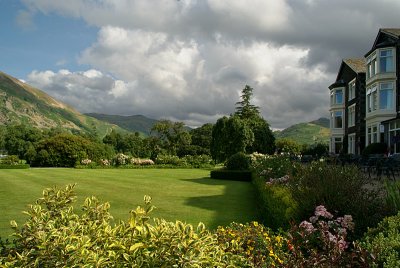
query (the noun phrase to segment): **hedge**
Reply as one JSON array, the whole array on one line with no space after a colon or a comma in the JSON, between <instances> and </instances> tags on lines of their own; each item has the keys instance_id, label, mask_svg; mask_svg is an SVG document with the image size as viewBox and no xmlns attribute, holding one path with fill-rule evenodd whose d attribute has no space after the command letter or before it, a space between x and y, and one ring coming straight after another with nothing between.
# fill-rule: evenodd
<instances>
[{"instance_id":1,"label":"hedge","mask_svg":"<svg viewBox=\"0 0 400 268\"><path fill-rule=\"evenodd\" d=\"M16 165L4 164L0 164L0 169L29 169L30 167L30 165L28 164L20 164Z\"/></svg>"}]
</instances>

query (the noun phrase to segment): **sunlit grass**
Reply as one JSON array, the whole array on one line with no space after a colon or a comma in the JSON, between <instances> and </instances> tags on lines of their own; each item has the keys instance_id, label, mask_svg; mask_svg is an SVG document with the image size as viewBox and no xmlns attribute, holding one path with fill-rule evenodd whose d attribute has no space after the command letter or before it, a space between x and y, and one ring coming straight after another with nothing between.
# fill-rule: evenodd
<instances>
[{"instance_id":1,"label":"sunlit grass","mask_svg":"<svg viewBox=\"0 0 400 268\"><path fill-rule=\"evenodd\" d=\"M32 203L40 197L43 189L54 186L63 187L68 184L77 183L75 188L78 198L75 209L79 210L84 198L92 195L96 196L102 201L108 201L111 205L111 213L115 219L128 219L129 211L139 205L143 205L143 195L150 195L153 199L153 204L158 208L153 212L153 217L161 217L173 221L177 219L195 224L201 221L211 228L215 228L219 225L226 225L232 221L245 222L257 219L255 193L252 185L247 182L213 180L209 178L209 171L197 169L82 169L40 168L42 169L14 170L0 170L0 236L5 237L12 232L9 226L9 220L15 220L19 223L23 223L24 217L21 211L26 210L28 204Z\"/></svg>"}]
</instances>

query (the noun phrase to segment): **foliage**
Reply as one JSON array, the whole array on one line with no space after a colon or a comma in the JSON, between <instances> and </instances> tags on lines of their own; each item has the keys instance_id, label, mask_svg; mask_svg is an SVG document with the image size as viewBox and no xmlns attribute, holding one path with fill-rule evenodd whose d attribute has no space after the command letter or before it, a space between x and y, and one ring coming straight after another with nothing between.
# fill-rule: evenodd
<instances>
[{"instance_id":1,"label":"foliage","mask_svg":"<svg viewBox=\"0 0 400 268\"><path fill-rule=\"evenodd\" d=\"M369 229L363 238L362 245L368 250L375 253L376 255L375 267L400 267L400 254L399 250L400 246L400 211L397 215L385 218L381 221L376 228Z\"/></svg>"},{"instance_id":2,"label":"foliage","mask_svg":"<svg viewBox=\"0 0 400 268\"><path fill-rule=\"evenodd\" d=\"M229 170L249 170L250 168L250 157L244 153L243 152L239 152L235 154L234 154L228 158L225 164L225 167Z\"/></svg>"},{"instance_id":3,"label":"foliage","mask_svg":"<svg viewBox=\"0 0 400 268\"><path fill-rule=\"evenodd\" d=\"M191 145L200 147L207 151L207 154L210 154L210 148L212 139L212 135L213 125L214 124L208 123L206 124L205 124L200 127L190 130L191 140Z\"/></svg>"},{"instance_id":4,"label":"foliage","mask_svg":"<svg viewBox=\"0 0 400 268\"><path fill-rule=\"evenodd\" d=\"M237 105L235 114L242 118L252 118L259 115L259 107L252 105L250 101L253 94L253 90L250 86L246 85L244 89L243 88L241 97L242 101L236 103L236 106Z\"/></svg>"},{"instance_id":5,"label":"foliage","mask_svg":"<svg viewBox=\"0 0 400 268\"><path fill-rule=\"evenodd\" d=\"M319 158L328 154L329 148L329 147L327 144L323 143L315 143L317 144L305 145L303 146L302 150L302 154L305 155L309 155L314 156Z\"/></svg>"},{"instance_id":6,"label":"foliage","mask_svg":"<svg viewBox=\"0 0 400 268\"><path fill-rule=\"evenodd\" d=\"M16 155L9 155L1 159L0 160L0 164L13 165L18 165L20 162L20 160L18 156Z\"/></svg>"},{"instance_id":7,"label":"foliage","mask_svg":"<svg viewBox=\"0 0 400 268\"><path fill-rule=\"evenodd\" d=\"M275 139L275 144L277 152L277 153L281 154L282 153L292 155L299 155L301 152L302 147L301 144L298 143L292 139L286 138Z\"/></svg>"},{"instance_id":8,"label":"foliage","mask_svg":"<svg viewBox=\"0 0 400 268\"><path fill-rule=\"evenodd\" d=\"M0 162L0 169L29 169L30 167L30 165L28 164L1 164Z\"/></svg>"},{"instance_id":9,"label":"foliage","mask_svg":"<svg viewBox=\"0 0 400 268\"><path fill-rule=\"evenodd\" d=\"M278 155L270 156L257 153L250 154L251 160L251 167L255 174L262 177L267 181L271 178L279 178L288 175L295 174L297 169L300 167L298 163L292 162L288 156L282 155Z\"/></svg>"},{"instance_id":10,"label":"foliage","mask_svg":"<svg viewBox=\"0 0 400 268\"><path fill-rule=\"evenodd\" d=\"M243 257L225 251L225 246L218 243L217 237L207 230L201 222L195 229L192 225L179 222L168 222L162 219L156 219L151 224L149 214L153 209L150 197L145 196L145 206L131 211L130 217L126 222L122 221L112 225L113 218L109 212L110 203L102 203L95 197L86 198L81 213L75 213L73 207L76 197L73 191L73 185L68 185L63 191L55 188L43 190L43 197L37 200L35 204L29 206L27 213L28 218L22 227L18 227L15 221L11 222L15 233L14 245L2 252L0 263L6 267L124 267L197 267L226 266L247 267L247 262Z\"/></svg>"},{"instance_id":11,"label":"foliage","mask_svg":"<svg viewBox=\"0 0 400 268\"><path fill-rule=\"evenodd\" d=\"M189 144L191 145L185 145L179 146L178 150L177 151L177 156L182 157L189 155L192 156L206 155L210 155L210 149L201 147L202 146L195 145Z\"/></svg>"},{"instance_id":12,"label":"foliage","mask_svg":"<svg viewBox=\"0 0 400 268\"><path fill-rule=\"evenodd\" d=\"M4 149L11 155L17 155L20 159L24 159L27 151L33 147L33 145L43 138L43 135L41 131L35 128L29 127L25 125L21 124L22 125L16 125L8 126L5 132L4 141Z\"/></svg>"},{"instance_id":13,"label":"foliage","mask_svg":"<svg viewBox=\"0 0 400 268\"><path fill-rule=\"evenodd\" d=\"M260 116L257 116L252 118L246 118L244 119L246 123L253 133L254 137L254 141L250 145L246 147L246 152L250 154L256 152L266 154L273 154L275 151L275 138L273 134L267 121Z\"/></svg>"},{"instance_id":14,"label":"foliage","mask_svg":"<svg viewBox=\"0 0 400 268\"><path fill-rule=\"evenodd\" d=\"M289 232L290 253L287 260L289 264L288 267L335 267L339 268L344 267L369 267L374 257L356 243L351 243L348 239L348 233L354 229L354 223L351 215L346 215L336 218L321 205L315 208L314 216L310 217L310 221L304 221L298 225L293 225Z\"/></svg>"},{"instance_id":15,"label":"foliage","mask_svg":"<svg viewBox=\"0 0 400 268\"><path fill-rule=\"evenodd\" d=\"M250 261L253 267L262 267L281 266L285 257L287 241L284 236L274 234L270 229L257 222L253 222L245 224L240 224L235 222L226 227L218 227L217 232L218 240L220 245L228 245L225 250L225 252L231 253L242 256Z\"/></svg>"},{"instance_id":16,"label":"foliage","mask_svg":"<svg viewBox=\"0 0 400 268\"><path fill-rule=\"evenodd\" d=\"M191 143L191 139L190 135L186 129L183 122L173 122L169 120L161 120L154 124L151 130L152 135L153 135L157 138L162 149L165 149L168 154L175 155L180 145L181 146L188 145Z\"/></svg>"},{"instance_id":17,"label":"foliage","mask_svg":"<svg viewBox=\"0 0 400 268\"><path fill-rule=\"evenodd\" d=\"M97 162L104 158L109 159L113 153L110 147L97 143L76 135L65 133L61 133L43 140L39 142L36 149L38 153L32 161L31 165L38 166L63 167L73 167L81 162L82 160L87 158Z\"/></svg>"},{"instance_id":18,"label":"foliage","mask_svg":"<svg viewBox=\"0 0 400 268\"><path fill-rule=\"evenodd\" d=\"M288 187L283 185L277 184L268 184L263 176L254 176L253 181L257 192L258 200L258 206L263 221L265 225L275 230L282 228L289 228L291 221L298 219L298 205L296 201L293 197Z\"/></svg>"},{"instance_id":19,"label":"foliage","mask_svg":"<svg viewBox=\"0 0 400 268\"><path fill-rule=\"evenodd\" d=\"M367 156L371 154L385 154L387 151L387 144L383 143L372 143L367 146L366 146L362 152L363 157L364 156Z\"/></svg>"},{"instance_id":20,"label":"foliage","mask_svg":"<svg viewBox=\"0 0 400 268\"><path fill-rule=\"evenodd\" d=\"M156 161L154 162L158 165L167 165L182 166L186 166L187 164L185 160L178 157L179 156L173 155L158 155Z\"/></svg>"},{"instance_id":21,"label":"foliage","mask_svg":"<svg viewBox=\"0 0 400 268\"><path fill-rule=\"evenodd\" d=\"M184 161L193 168L203 168L210 167L212 166L211 162L212 160L210 156L205 154L203 155L187 155L183 157L183 161Z\"/></svg>"},{"instance_id":22,"label":"foliage","mask_svg":"<svg viewBox=\"0 0 400 268\"><path fill-rule=\"evenodd\" d=\"M239 152L246 152L246 148L253 143L254 139L254 134L246 122L237 116L232 116L228 118L224 117L218 119L212 130L211 154L214 160L218 162L223 162L232 155Z\"/></svg>"},{"instance_id":23,"label":"foliage","mask_svg":"<svg viewBox=\"0 0 400 268\"><path fill-rule=\"evenodd\" d=\"M385 188L386 192L386 202L389 208L394 214L400 211L400 182L394 181L396 182L390 182L386 180L384 183Z\"/></svg>"},{"instance_id":24,"label":"foliage","mask_svg":"<svg viewBox=\"0 0 400 268\"><path fill-rule=\"evenodd\" d=\"M213 179L229 180L240 181L251 181L252 177L252 175L251 171L245 170L233 170L219 169L217 170L212 170L210 173L210 177Z\"/></svg>"},{"instance_id":25,"label":"foliage","mask_svg":"<svg viewBox=\"0 0 400 268\"><path fill-rule=\"evenodd\" d=\"M304 165L297 169L295 174L289 181L289 186L293 196L299 206L300 217L305 218L312 213L312 208L322 204L331 211L334 211L340 214L348 214L353 216L356 223L355 235L358 237L367 230L367 227L376 225L388 212L384 203L382 190L375 187L368 187L370 181L356 166L347 166L329 165L324 162L314 162L309 165Z\"/></svg>"}]
</instances>

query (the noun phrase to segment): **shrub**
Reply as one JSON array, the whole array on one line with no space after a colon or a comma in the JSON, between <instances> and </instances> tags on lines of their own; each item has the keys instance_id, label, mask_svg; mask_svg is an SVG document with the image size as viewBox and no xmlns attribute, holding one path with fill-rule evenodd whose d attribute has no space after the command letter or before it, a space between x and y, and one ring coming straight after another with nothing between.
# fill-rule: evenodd
<instances>
[{"instance_id":1,"label":"shrub","mask_svg":"<svg viewBox=\"0 0 400 268\"><path fill-rule=\"evenodd\" d=\"M213 166L211 164L212 158L208 155L206 155L202 154L204 155L187 155L183 157L183 160L189 165L194 168L202 168L209 167Z\"/></svg>"},{"instance_id":2,"label":"shrub","mask_svg":"<svg viewBox=\"0 0 400 268\"><path fill-rule=\"evenodd\" d=\"M376 267L400 267L400 256L399 252L400 244L400 212L394 216L388 217L381 221L376 228L369 229L365 235L363 239L362 245L368 250L376 254Z\"/></svg>"},{"instance_id":3,"label":"shrub","mask_svg":"<svg viewBox=\"0 0 400 268\"><path fill-rule=\"evenodd\" d=\"M249 170L250 168L250 160L249 156L244 153L240 152L235 154L234 154L228 158L225 165L228 170Z\"/></svg>"},{"instance_id":4,"label":"shrub","mask_svg":"<svg viewBox=\"0 0 400 268\"><path fill-rule=\"evenodd\" d=\"M249 260L254 267L262 267L281 266L286 256L287 240L284 236L274 234L270 229L265 227L257 222L253 222L245 224L233 223L226 227L218 227L217 231L218 241L220 245L227 245L225 252L236 254L238 254Z\"/></svg>"},{"instance_id":5,"label":"shrub","mask_svg":"<svg viewBox=\"0 0 400 268\"><path fill-rule=\"evenodd\" d=\"M335 218L324 206L317 206L314 213L314 216L310 217L309 221L303 221L298 226L294 225L289 232L290 252L288 259L289 267L369 267L374 257L356 243L351 243L348 239L348 232L353 231L354 225L351 215L347 215Z\"/></svg>"},{"instance_id":6,"label":"shrub","mask_svg":"<svg viewBox=\"0 0 400 268\"><path fill-rule=\"evenodd\" d=\"M389 208L393 214L396 214L399 210L400 212L400 182L394 181L396 182L393 182L385 181L384 184L386 192L386 202Z\"/></svg>"},{"instance_id":7,"label":"shrub","mask_svg":"<svg viewBox=\"0 0 400 268\"><path fill-rule=\"evenodd\" d=\"M355 235L360 236L371 226L375 226L383 217L387 215L388 211L383 198L383 190L370 185L370 181L356 166L348 166L328 165L323 162L313 162L312 164L303 166L296 171L296 175L289 182L289 187L292 194L299 206L299 216L303 219L312 214L312 209L319 205L323 205L331 211L334 211L340 214L351 214L354 218L356 225Z\"/></svg>"},{"instance_id":8,"label":"shrub","mask_svg":"<svg viewBox=\"0 0 400 268\"><path fill-rule=\"evenodd\" d=\"M100 203L95 197L87 198L84 202L81 213L75 213L73 207L76 197L73 191L73 185L69 185L63 191L55 188L44 190L43 197L37 200L35 204L29 206L28 218L21 228L13 221L12 226L15 232L14 244L9 247L1 249L0 264L6 267L229 267L249 267L248 261L241 256L224 251L227 246L218 244L217 236L207 230L201 222L195 229L192 225L178 221L170 222L155 218L154 223L150 223L149 214L152 210L151 199L145 196L145 206L131 211L130 217L126 222L122 221L112 225L113 219L109 211L110 203Z\"/></svg>"},{"instance_id":9,"label":"shrub","mask_svg":"<svg viewBox=\"0 0 400 268\"><path fill-rule=\"evenodd\" d=\"M187 164L185 160L184 159L180 159L178 156L172 155L158 155L156 160L155 161L156 164L159 165L165 165L182 166L186 166Z\"/></svg>"},{"instance_id":10,"label":"shrub","mask_svg":"<svg viewBox=\"0 0 400 268\"><path fill-rule=\"evenodd\" d=\"M231 170L223 169L220 169L216 170L212 170L210 173L210 177L214 179L230 180L239 181L251 181L252 177L252 175L251 171L245 170Z\"/></svg>"},{"instance_id":11,"label":"shrub","mask_svg":"<svg viewBox=\"0 0 400 268\"><path fill-rule=\"evenodd\" d=\"M282 177L286 175L291 175L296 173L296 170L299 166L299 164L290 160L288 156L281 155L273 156L263 155L255 153L255 154L250 155L251 161L251 168L254 173L262 177L267 180L271 178L278 178Z\"/></svg>"},{"instance_id":12,"label":"shrub","mask_svg":"<svg viewBox=\"0 0 400 268\"><path fill-rule=\"evenodd\" d=\"M365 156L367 156L371 154L384 154L387 152L387 148L388 148L387 144L383 143L373 143L369 145L362 151L362 155Z\"/></svg>"},{"instance_id":13,"label":"shrub","mask_svg":"<svg viewBox=\"0 0 400 268\"><path fill-rule=\"evenodd\" d=\"M12 164L14 165L4 164L0 164L0 169L26 169L30 168L30 165L28 164L18 164L16 165Z\"/></svg>"},{"instance_id":14,"label":"shrub","mask_svg":"<svg viewBox=\"0 0 400 268\"><path fill-rule=\"evenodd\" d=\"M0 164L9 165L18 165L20 162L20 160L18 156L16 155L9 155L5 157L0 160Z\"/></svg>"},{"instance_id":15,"label":"shrub","mask_svg":"<svg viewBox=\"0 0 400 268\"><path fill-rule=\"evenodd\" d=\"M114 159L114 164L117 166L125 165L128 164L129 158L130 157L126 155L121 153L119 153L114 157L113 161Z\"/></svg>"},{"instance_id":16,"label":"shrub","mask_svg":"<svg viewBox=\"0 0 400 268\"><path fill-rule=\"evenodd\" d=\"M258 197L259 207L264 224L269 227L276 230L280 228L286 228L290 227L290 221L297 220L298 216L298 206L292 195L290 190L287 186L276 183L269 183L270 181L267 182L264 178L256 175L253 179L253 183L256 188Z\"/></svg>"}]
</instances>

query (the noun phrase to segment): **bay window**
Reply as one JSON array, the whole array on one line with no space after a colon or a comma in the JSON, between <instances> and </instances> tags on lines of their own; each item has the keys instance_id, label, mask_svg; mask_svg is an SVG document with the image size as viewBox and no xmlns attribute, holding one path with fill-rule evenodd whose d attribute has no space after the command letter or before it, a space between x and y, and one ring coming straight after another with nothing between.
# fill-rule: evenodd
<instances>
[{"instance_id":1,"label":"bay window","mask_svg":"<svg viewBox=\"0 0 400 268\"><path fill-rule=\"evenodd\" d=\"M379 62L380 60L379 69L380 67L379 71L382 73L388 72L392 72L394 71L393 52L390 48L389 50L381 50L379 54Z\"/></svg>"},{"instance_id":2,"label":"bay window","mask_svg":"<svg viewBox=\"0 0 400 268\"><path fill-rule=\"evenodd\" d=\"M380 93L379 97L380 107L381 110L386 110L393 109L394 98L393 93L394 92L393 88L393 84L392 82L389 82L385 83L380 83Z\"/></svg>"}]
</instances>

